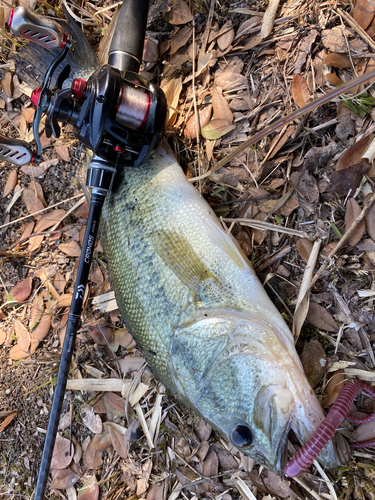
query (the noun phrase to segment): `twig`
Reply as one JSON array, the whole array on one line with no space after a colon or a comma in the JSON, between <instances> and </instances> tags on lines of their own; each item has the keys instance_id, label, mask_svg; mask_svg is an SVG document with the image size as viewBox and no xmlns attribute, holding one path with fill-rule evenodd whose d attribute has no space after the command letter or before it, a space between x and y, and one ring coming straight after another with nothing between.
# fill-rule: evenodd
<instances>
[{"instance_id":1,"label":"twig","mask_svg":"<svg viewBox=\"0 0 375 500\"><path fill-rule=\"evenodd\" d=\"M255 229L262 230L270 230L283 233L288 234L302 238L308 239L309 237L305 232L289 228L284 227L279 225L253 219L241 218L223 218L222 220L226 222L235 222Z\"/></svg>"},{"instance_id":2,"label":"twig","mask_svg":"<svg viewBox=\"0 0 375 500\"><path fill-rule=\"evenodd\" d=\"M293 248L289 245L283 248L267 259L261 264L258 266L254 266L256 271L259 272L263 271L265 269L281 258L288 254L291 250Z\"/></svg>"},{"instance_id":3,"label":"twig","mask_svg":"<svg viewBox=\"0 0 375 500\"><path fill-rule=\"evenodd\" d=\"M329 264L331 259L335 256L338 251L343 247L347 240L355 231L370 209L373 204L375 200L375 194L373 194L369 202L362 210L360 214L352 223L348 229L344 234L335 247L330 253L327 258L327 259L321 266L313 278L310 285L309 290L315 284Z\"/></svg>"}]
</instances>

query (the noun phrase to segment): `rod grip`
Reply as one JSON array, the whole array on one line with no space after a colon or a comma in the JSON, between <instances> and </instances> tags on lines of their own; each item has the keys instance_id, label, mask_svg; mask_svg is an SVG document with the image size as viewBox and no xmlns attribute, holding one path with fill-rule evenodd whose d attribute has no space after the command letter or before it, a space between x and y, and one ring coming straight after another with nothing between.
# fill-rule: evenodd
<instances>
[{"instance_id":1,"label":"rod grip","mask_svg":"<svg viewBox=\"0 0 375 500\"><path fill-rule=\"evenodd\" d=\"M108 63L121 71L131 71L138 73L141 62L147 22L149 0L124 0L117 18L116 25L110 47L108 58Z\"/></svg>"}]
</instances>

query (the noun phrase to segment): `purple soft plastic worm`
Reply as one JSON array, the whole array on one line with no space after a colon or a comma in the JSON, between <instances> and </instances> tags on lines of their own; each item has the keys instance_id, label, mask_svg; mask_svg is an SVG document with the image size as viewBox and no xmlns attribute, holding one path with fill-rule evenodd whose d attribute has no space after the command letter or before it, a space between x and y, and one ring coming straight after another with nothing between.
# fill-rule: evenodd
<instances>
[{"instance_id":1,"label":"purple soft plastic worm","mask_svg":"<svg viewBox=\"0 0 375 500\"><path fill-rule=\"evenodd\" d=\"M338 426L346 419L350 407L359 391L363 390L375 398L375 391L365 383L356 379L352 382L347 382L334 403L325 419L318 427L313 435L287 464L285 468L285 475L288 477L295 477L308 468L323 448L334 435ZM356 423L364 423L375 419L375 411L370 415L362 419L352 418L348 418ZM372 446L375 444L375 440L362 442L352 444L353 447L361 447Z\"/></svg>"}]
</instances>

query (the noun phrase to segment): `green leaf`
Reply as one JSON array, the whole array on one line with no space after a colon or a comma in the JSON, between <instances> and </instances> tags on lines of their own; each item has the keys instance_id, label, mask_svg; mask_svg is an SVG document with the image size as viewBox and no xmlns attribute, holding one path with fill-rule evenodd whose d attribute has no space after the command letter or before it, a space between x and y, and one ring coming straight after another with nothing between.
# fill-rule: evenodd
<instances>
[{"instance_id":1,"label":"green leaf","mask_svg":"<svg viewBox=\"0 0 375 500\"><path fill-rule=\"evenodd\" d=\"M231 125L226 120L220 119L213 119L213 120L206 125L206 126L201 129L201 135L205 138L211 140L215 140L220 138L228 133L234 129L235 129L235 125Z\"/></svg>"}]
</instances>

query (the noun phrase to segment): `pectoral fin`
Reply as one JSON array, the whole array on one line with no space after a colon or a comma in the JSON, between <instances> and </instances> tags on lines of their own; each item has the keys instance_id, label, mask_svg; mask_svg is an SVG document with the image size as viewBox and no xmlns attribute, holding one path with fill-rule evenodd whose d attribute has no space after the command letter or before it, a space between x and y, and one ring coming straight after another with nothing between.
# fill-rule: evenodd
<instances>
[{"instance_id":1,"label":"pectoral fin","mask_svg":"<svg viewBox=\"0 0 375 500\"><path fill-rule=\"evenodd\" d=\"M196 253L191 244L181 235L176 233L163 231L156 233L152 236L153 246L158 255L164 262L183 283L199 298L201 293L204 281L208 279L215 279L213 275L207 268Z\"/></svg>"}]
</instances>

